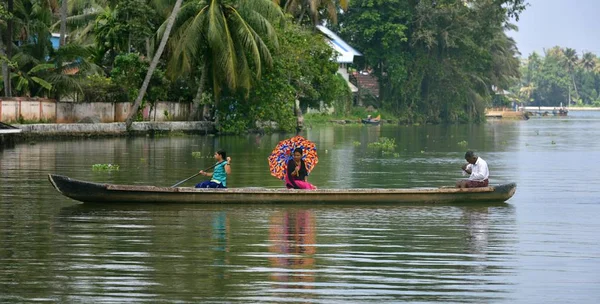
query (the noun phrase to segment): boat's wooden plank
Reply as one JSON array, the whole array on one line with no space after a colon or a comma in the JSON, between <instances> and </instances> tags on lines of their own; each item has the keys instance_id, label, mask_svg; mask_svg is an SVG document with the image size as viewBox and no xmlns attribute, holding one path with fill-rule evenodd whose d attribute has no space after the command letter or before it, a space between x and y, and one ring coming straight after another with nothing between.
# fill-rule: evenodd
<instances>
[{"instance_id":1,"label":"boat's wooden plank","mask_svg":"<svg viewBox=\"0 0 600 304\"><path fill-rule=\"evenodd\" d=\"M151 192L169 192L192 193L221 193L266 194L297 194L299 193L309 195L336 194L417 194L440 193L461 193L466 192L471 193L490 192L494 192L494 187L489 187L462 189L456 188L397 189L353 188L355 189L327 189L307 190L285 189L253 188L239 188L217 189L200 189L188 187L173 188L169 187L144 186L134 185L119 185L107 184L106 189L112 191L128 191Z\"/></svg>"}]
</instances>

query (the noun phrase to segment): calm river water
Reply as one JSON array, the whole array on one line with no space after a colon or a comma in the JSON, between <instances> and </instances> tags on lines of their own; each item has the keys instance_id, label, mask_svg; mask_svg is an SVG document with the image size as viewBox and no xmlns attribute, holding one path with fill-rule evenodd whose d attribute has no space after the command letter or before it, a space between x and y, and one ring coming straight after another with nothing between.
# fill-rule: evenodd
<instances>
[{"instance_id":1,"label":"calm river water","mask_svg":"<svg viewBox=\"0 0 600 304\"><path fill-rule=\"evenodd\" d=\"M313 128L303 134L318 144L320 161L309 180L322 188L382 187L424 187L450 185L458 178L466 144L490 164L491 183L518 182L517 194L506 203L437 205L291 205L202 206L198 205L84 205L61 196L47 181L47 173L57 173L91 181L160 185L170 185L212 164L211 158L193 158L192 151L209 157L216 148L225 148L233 159L230 186L282 187L281 183L269 175L266 157L284 135L207 137L195 136L179 137L96 139L26 143L0 151L0 302L12 303L29 302L90 303L130 302L173 303L224 302L330 303L453 302L482 303L600 303L600 113L574 111L564 118L536 118L528 121L494 122L478 126L450 126L372 127L348 126ZM384 156L366 147L381 136L396 138L398 155ZM117 163L121 170L112 173L92 171L92 164Z\"/></svg>"}]
</instances>

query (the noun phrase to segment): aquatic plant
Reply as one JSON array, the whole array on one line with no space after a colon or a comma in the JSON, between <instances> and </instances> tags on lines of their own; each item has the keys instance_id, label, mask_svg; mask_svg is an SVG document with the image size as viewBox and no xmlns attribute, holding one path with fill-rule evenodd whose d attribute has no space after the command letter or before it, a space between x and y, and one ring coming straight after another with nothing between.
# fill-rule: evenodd
<instances>
[{"instance_id":1,"label":"aquatic plant","mask_svg":"<svg viewBox=\"0 0 600 304\"><path fill-rule=\"evenodd\" d=\"M468 146L468 142L464 140L461 141L457 143L457 144L462 147L466 147Z\"/></svg>"},{"instance_id":2,"label":"aquatic plant","mask_svg":"<svg viewBox=\"0 0 600 304\"><path fill-rule=\"evenodd\" d=\"M95 171L118 171L119 169L119 165L115 164L95 164L91 167Z\"/></svg>"},{"instance_id":3,"label":"aquatic plant","mask_svg":"<svg viewBox=\"0 0 600 304\"><path fill-rule=\"evenodd\" d=\"M378 141L376 142L369 143L368 146L369 148L380 149L383 151L393 151L396 147L395 139L391 138L384 137L380 137Z\"/></svg>"}]
</instances>

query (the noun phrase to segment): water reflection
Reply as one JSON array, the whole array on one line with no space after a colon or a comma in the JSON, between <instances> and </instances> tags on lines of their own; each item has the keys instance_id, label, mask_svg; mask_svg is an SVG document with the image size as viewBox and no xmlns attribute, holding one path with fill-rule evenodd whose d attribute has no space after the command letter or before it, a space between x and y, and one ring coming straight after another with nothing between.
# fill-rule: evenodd
<instances>
[{"instance_id":1,"label":"water reflection","mask_svg":"<svg viewBox=\"0 0 600 304\"><path fill-rule=\"evenodd\" d=\"M320 163L310 178L323 187L426 187L446 184L455 179L464 150L457 143L464 140L489 159L495 180L517 182L520 188L508 204L394 205L237 205L80 205L60 195L50 185L43 173L55 172L90 181L169 185L190 175L213 159L191 157L194 151L210 156L216 147L227 149L236 160L231 185L281 187L281 182L269 176L266 157L285 133L261 136L122 138L38 142L34 145L20 144L0 152L0 302L14 303L40 301L65 303L126 302L179 303L220 302L401 302L464 302L475 303L506 302L558 302L597 303L599 235L598 216L600 212L597 166L600 123L600 112L594 120L571 119L543 120L477 126L337 127L309 130L319 146ZM396 138L398 157L382 156L367 146L381 136ZM91 171L93 163L119 163L121 171L109 173ZM579 171L583 159L587 167Z\"/></svg>"},{"instance_id":2,"label":"water reflection","mask_svg":"<svg viewBox=\"0 0 600 304\"><path fill-rule=\"evenodd\" d=\"M269 252L274 254L269 258L270 263L274 270L271 274L271 279L276 282L283 283L292 283L290 284L276 284L275 287L286 288L312 288L313 284L293 284L296 283L304 283L316 281L314 276L316 245L316 231L315 220L313 212L309 210L297 210L295 211L280 211L273 214L270 218L269 239L271 244L269 247Z\"/></svg>"}]
</instances>

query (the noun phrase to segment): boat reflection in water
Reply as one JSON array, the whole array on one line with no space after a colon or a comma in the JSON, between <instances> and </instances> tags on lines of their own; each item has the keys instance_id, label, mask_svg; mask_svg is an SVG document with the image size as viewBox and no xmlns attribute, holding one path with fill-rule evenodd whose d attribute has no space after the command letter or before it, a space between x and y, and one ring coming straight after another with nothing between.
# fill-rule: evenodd
<instances>
[{"instance_id":1,"label":"boat reflection in water","mask_svg":"<svg viewBox=\"0 0 600 304\"><path fill-rule=\"evenodd\" d=\"M273 254L269 259L272 267L276 269L271 275L271 279L276 283L276 288L288 288L305 289L312 288L313 284L309 283L316 281L314 276L316 245L316 228L314 215L312 211L304 210L297 211L284 211L276 213L270 218L269 238L271 243L268 250Z\"/></svg>"}]
</instances>

